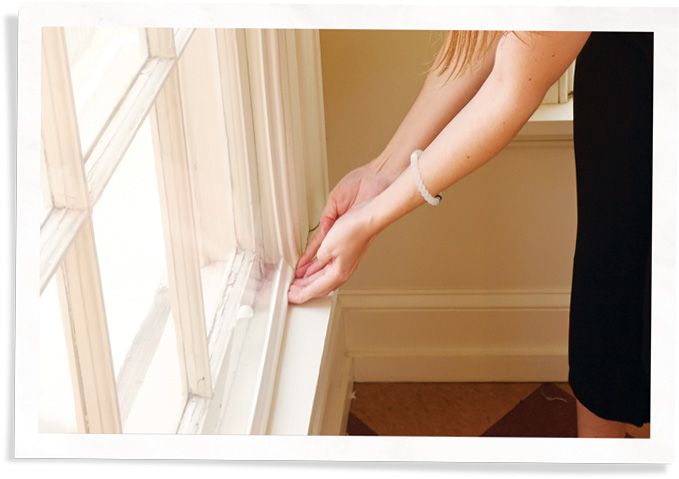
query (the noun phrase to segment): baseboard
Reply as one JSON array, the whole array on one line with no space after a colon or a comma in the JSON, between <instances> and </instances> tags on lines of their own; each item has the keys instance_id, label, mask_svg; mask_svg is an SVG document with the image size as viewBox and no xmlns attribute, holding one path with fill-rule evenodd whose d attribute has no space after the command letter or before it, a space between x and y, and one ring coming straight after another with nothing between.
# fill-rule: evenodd
<instances>
[{"instance_id":1,"label":"baseboard","mask_svg":"<svg viewBox=\"0 0 679 479\"><path fill-rule=\"evenodd\" d=\"M337 307L344 326L346 354L353 360L353 380L360 382L387 381L392 382L517 381L566 381L568 372L567 350L569 290L415 291L381 291L341 291Z\"/></svg>"},{"instance_id":2,"label":"baseboard","mask_svg":"<svg viewBox=\"0 0 679 479\"><path fill-rule=\"evenodd\" d=\"M563 382L568 379L567 351L546 351L541 353L522 350L500 352L477 349L472 352L450 351L429 352L425 354L409 351L400 352L374 353L366 355L357 355L353 357L354 382Z\"/></svg>"}]
</instances>

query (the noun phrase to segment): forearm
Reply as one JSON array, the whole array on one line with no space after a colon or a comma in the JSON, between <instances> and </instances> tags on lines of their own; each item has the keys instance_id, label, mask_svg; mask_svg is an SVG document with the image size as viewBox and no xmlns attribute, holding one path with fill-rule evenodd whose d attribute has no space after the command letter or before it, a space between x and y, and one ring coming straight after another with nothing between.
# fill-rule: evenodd
<instances>
[{"instance_id":1,"label":"forearm","mask_svg":"<svg viewBox=\"0 0 679 479\"><path fill-rule=\"evenodd\" d=\"M554 83L576 57L589 36L589 32L524 32L520 35L506 36L497 46L492 72L474 97L448 124L426 149L420 158L419 167L423 182L432 195L437 194L490 160L510 141L536 110L550 85ZM408 168L386 189L372 201L366 210L366 221L375 234L394 221L424 202L419 193L412 171Z\"/></svg>"},{"instance_id":2,"label":"forearm","mask_svg":"<svg viewBox=\"0 0 679 479\"><path fill-rule=\"evenodd\" d=\"M475 95L493 68L494 48L490 48L487 54L471 69L457 77L448 79L448 72L440 76L435 70L429 73L418 96L393 136L381 154L369 164L376 170L384 174L394 181L409 164L409 156L415 149L424 149Z\"/></svg>"},{"instance_id":3,"label":"forearm","mask_svg":"<svg viewBox=\"0 0 679 479\"><path fill-rule=\"evenodd\" d=\"M541 102L544 93L541 89L517 92L509 83L491 75L473 99L448 124L424 151L419 160L419 168L423 182L432 195L436 195L493 158L503 147L507 145L529 118ZM408 167L391 185L372 201L367 210L368 220L377 233L424 202L417 188L413 172Z\"/></svg>"}]
</instances>

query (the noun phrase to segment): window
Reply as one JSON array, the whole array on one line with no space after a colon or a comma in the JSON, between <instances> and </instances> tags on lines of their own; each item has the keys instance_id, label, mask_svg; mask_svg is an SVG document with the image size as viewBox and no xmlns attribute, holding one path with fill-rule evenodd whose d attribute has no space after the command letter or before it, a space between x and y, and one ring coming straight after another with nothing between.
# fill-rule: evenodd
<instances>
[{"instance_id":1,"label":"window","mask_svg":"<svg viewBox=\"0 0 679 479\"><path fill-rule=\"evenodd\" d=\"M551 86L547 92L542 102L543 105L565 104L569 102L572 97L573 91L574 74L575 62L573 62L554 85Z\"/></svg>"},{"instance_id":2,"label":"window","mask_svg":"<svg viewBox=\"0 0 679 479\"><path fill-rule=\"evenodd\" d=\"M42 189L45 218L41 226L41 398L41 431L70 432L264 433L267 429L287 305L287 288L295 263L327 193L318 31L287 30L47 28L42 32Z\"/></svg>"}]
</instances>

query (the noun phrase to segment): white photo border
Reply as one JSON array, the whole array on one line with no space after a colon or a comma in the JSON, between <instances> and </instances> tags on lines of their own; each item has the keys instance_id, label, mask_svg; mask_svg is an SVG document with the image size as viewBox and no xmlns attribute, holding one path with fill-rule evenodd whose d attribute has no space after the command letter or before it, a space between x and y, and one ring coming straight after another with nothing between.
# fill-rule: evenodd
<instances>
[{"instance_id":1,"label":"white photo border","mask_svg":"<svg viewBox=\"0 0 679 479\"><path fill-rule=\"evenodd\" d=\"M368 461L647 463L672 462L674 428L674 320L679 316L676 299L677 189L677 109L678 16L676 8L607 7L465 6L401 5L162 4L162 15L158 15L159 4L25 4L19 11L17 181L16 355L15 384L15 458L102 458ZM218 436L143 434L100 435L38 433L38 353L39 289L40 159L40 29L44 26L74 26L78 25L254 28L435 29L553 30L588 31L654 31L654 120L652 292L652 377L651 438L639 439L416 437L304 436Z\"/></svg>"}]
</instances>

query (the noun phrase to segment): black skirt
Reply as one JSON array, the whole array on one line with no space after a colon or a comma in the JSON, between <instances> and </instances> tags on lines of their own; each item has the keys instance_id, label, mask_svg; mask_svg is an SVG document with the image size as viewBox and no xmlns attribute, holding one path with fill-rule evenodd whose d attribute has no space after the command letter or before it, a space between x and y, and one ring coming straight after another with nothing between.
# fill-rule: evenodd
<instances>
[{"instance_id":1,"label":"black skirt","mask_svg":"<svg viewBox=\"0 0 679 479\"><path fill-rule=\"evenodd\" d=\"M574 140L576 165L578 221L571 296L569 336L569 381L577 400L601 418L640 425L650 420L650 289L651 267L653 51L653 33L593 32L576 60L574 87Z\"/></svg>"}]
</instances>

